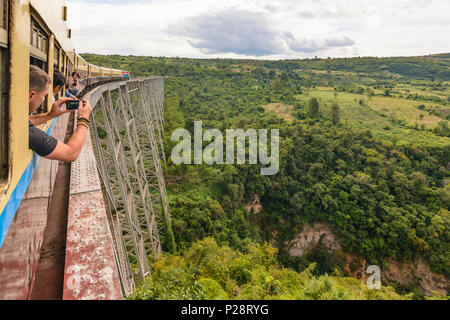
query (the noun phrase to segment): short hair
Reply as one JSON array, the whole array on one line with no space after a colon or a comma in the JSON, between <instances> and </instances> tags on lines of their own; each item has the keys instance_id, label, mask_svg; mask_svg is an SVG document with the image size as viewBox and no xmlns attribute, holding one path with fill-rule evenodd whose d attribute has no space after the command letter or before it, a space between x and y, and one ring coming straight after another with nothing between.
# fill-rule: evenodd
<instances>
[{"instance_id":1,"label":"short hair","mask_svg":"<svg viewBox=\"0 0 450 320\"><path fill-rule=\"evenodd\" d=\"M72 76L77 75L79 78L79 74L76 72L72 72L71 76L74 77Z\"/></svg>"},{"instance_id":2,"label":"short hair","mask_svg":"<svg viewBox=\"0 0 450 320\"><path fill-rule=\"evenodd\" d=\"M64 74L61 71L57 70L54 72L53 81L53 86L54 88L57 86L63 87L66 83L66 78Z\"/></svg>"},{"instance_id":3,"label":"short hair","mask_svg":"<svg viewBox=\"0 0 450 320\"><path fill-rule=\"evenodd\" d=\"M30 65L29 90L33 90L37 92L42 92L46 89L47 83L48 85L51 81L51 80L47 73L38 67L34 65Z\"/></svg>"}]
</instances>

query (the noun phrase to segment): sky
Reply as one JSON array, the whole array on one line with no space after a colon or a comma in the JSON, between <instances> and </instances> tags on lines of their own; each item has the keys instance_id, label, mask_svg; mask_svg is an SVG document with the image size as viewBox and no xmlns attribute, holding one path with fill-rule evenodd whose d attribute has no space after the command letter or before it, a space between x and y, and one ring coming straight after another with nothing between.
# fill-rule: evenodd
<instances>
[{"instance_id":1,"label":"sky","mask_svg":"<svg viewBox=\"0 0 450 320\"><path fill-rule=\"evenodd\" d=\"M414 56L450 52L450 0L244 0L211 1L205 0L66 0L69 11L68 21L72 29L72 38L77 52L85 53L178 57L201 58L215 58L288 59L298 59L314 57L395 56Z\"/></svg>"}]
</instances>

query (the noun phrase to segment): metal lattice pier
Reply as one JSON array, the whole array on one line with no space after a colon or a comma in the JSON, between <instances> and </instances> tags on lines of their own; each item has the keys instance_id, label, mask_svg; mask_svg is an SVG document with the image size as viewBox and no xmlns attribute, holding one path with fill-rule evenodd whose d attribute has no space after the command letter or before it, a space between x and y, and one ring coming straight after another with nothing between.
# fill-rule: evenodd
<instances>
[{"instance_id":1,"label":"metal lattice pier","mask_svg":"<svg viewBox=\"0 0 450 320\"><path fill-rule=\"evenodd\" d=\"M163 140L164 84L164 77L155 77L124 82L114 82L96 88L86 96L93 108L90 137L81 152L88 156L80 156L72 167L72 178L80 174L74 170L89 172L94 166L98 172L97 183L93 180L88 183L71 179L71 198L69 202L69 218L66 259L65 298L111 298L114 279L102 279L103 288L92 293L92 276L90 283L80 276L89 270L88 264L96 270L100 269L118 275L123 293L127 295L135 292L135 281L132 266L137 266L138 279L143 280L150 272L148 255L159 256L161 251L160 227L164 224L170 227L169 209L163 171L165 163ZM102 233L108 233L103 241L104 247L100 246L92 252L86 249L86 243L95 245ZM88 215L82 215L87 210L92 215L99 217L103 216L103 223L89 220ZM102 196L102 205L88 199ZM86 228L86 224L98 226L97 233L92 233L92 228ZM70 243L70 233L79 235ZM77 241L78 237L84 239L84 247ZM86 186L81 189L77 184Z\"/></svg>"}]
</instances>

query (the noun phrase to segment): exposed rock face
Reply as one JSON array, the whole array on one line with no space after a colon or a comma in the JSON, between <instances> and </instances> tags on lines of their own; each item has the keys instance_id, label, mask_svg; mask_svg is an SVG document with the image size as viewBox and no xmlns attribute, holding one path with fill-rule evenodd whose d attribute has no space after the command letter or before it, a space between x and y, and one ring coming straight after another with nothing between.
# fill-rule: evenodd
<instances>
[{"instance_id":1,"label":"exposed rock face","mask_svg":"<svg viewBox=\"0 0 450 320\"><path fill-rule=\"evenodd\" d=\"M247 208L248 212L251 212L252 209L256 214L262 211L263 208L260 202L260 198L258 195L254 195L254 200L249 203L246 204L246 210Z\"/></svg>"},{"instance_id":2,"label":"exposed rock face","mask_svg":"<svg viewBox=\"0 0 450 320\"><path fill-rule=\"evenodd\" d=\"M396 282L402 285L408 285L413 284L420 287L425 294L430 296L435 292L441 295L447 295L450 290L450 282L445 276L434 273L426 263L420 258L410 263L395 261L391 259L386 259L386 265L381 268L381 281ZM365 281L369 275L366 272L367 268L370 264L364 259L351 253L346 253L345 256L346 264L344 269L351 276Z\"/></svg>"},{"instance_id":3,"label":"exposed rock face","mask_svg":"<svg viewBox=\"0 0 450 320\"><path fill-rule=\"evenodd\" d=\"M351 253L344 253L336 237L328 226L322 223L306 224L300 233L292 240L284 242L288 247L290 255L300 257L316 246L321 241L325 248L331 253L338 253L345 258L345 264L344 269L351 276L359 279L365 281L369 275L366 273L367 267L371 264L361 257ZM391 281L405 285L414 284L420 287L426 295L431 295L434 291L442 295L447 295L450 290L450 282L445 276L432 272L429 266L420 258L411 263L395 261L387 258L385 267L381 267L381 278L382 282Z\"/></svg>"},{"instance_id":4,"label":"exposed rock face","mask_svg":"<svg viewBox=\"0 0 450 320\"><path fill-rule=\"evenodd\" d=\"M412 263L400 262L389 260L388 259L389 267L382 272L382 274L386 279L404 284L412 283L412 282L416 283L421 287L425 294L430 295L434 292L437 292L442 295L447 295L450 290L450 283L446 277L435 273L431 271L429 266L421 259L418 259Z\"/></svg>"},{"instance_id":5,"label":"exposed rock face","mask_svg":"<svg viewBox=\"0 0 450 320\"><path fill-rule=\"evenodd\" d=\"M302 230L294 239L289 241L286 243L288 246L290 255L300 257L304 255L308 250L314 247L321 242L328 251L330 252L341 249L341 247L336 237L328 226L322 223L316 223L311 225L308 224L304 226Z\"/></svg>"}]
</instances>

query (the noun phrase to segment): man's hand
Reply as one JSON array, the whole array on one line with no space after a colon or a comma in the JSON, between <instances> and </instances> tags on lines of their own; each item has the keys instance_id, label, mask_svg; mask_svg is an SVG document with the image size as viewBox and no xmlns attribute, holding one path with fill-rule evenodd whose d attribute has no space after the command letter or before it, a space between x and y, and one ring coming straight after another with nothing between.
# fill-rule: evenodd
<instances>
[{"instance_id":1,"label":"man's hand","mask_svg":"<svg viewBox=\"0 0 450 320\"><path fill-rule=\"evenodd\" d=\"M62 105L68 101L75 100L77 99L67 98L60 98L59 100L54 103L53 103L51 111L47 113L34 115L29 116L29 120L33 125L38 126L59 116L65 113L70 112L75 110L63 110L61 109Z\"/></svg>"},{"instance_id":2,"label":"man's hand","mask_svg":"<svg viewBox=\"0 0 450 320\"><path fill-rule=\"evenodd\" d=\"M67 161L75 161L78 157L81 151L87 135L89 133L89 129L84 126L78 126L74 133L66 144L60 141L59 140L56 147L53 152L46 156L45 158L54 160ZM89 119L92 110L89 101L85 99L79 102L78 115L80 118L84 118Z\"/></svg>"},{"instance_id":3,"label":"man's hand","mask_svg":"<svg viewBox=\"0 0 450 320\"><path fill-rule=\"evenodd\" d=\"M75 110L62 110L62 105L66 103L68 101L74 100L76 99L68 98L60 98L55 102L53 103L51 111L50 110L49 115L52 119L53 118L57 117L65 113L69 112L73 112Z\"/></svg>"},{"instance_id":4,"label":"man's hand","mask_svg":"<svg viewBox=\"0 0 450 320\"><path fill-rule=\"evenodd\" d=\"M85 99L83 99L80 103L78 110L78 115L80 118L84 118L89 119L92 110L89 101Z\"/></svg>"}]
</instances>

